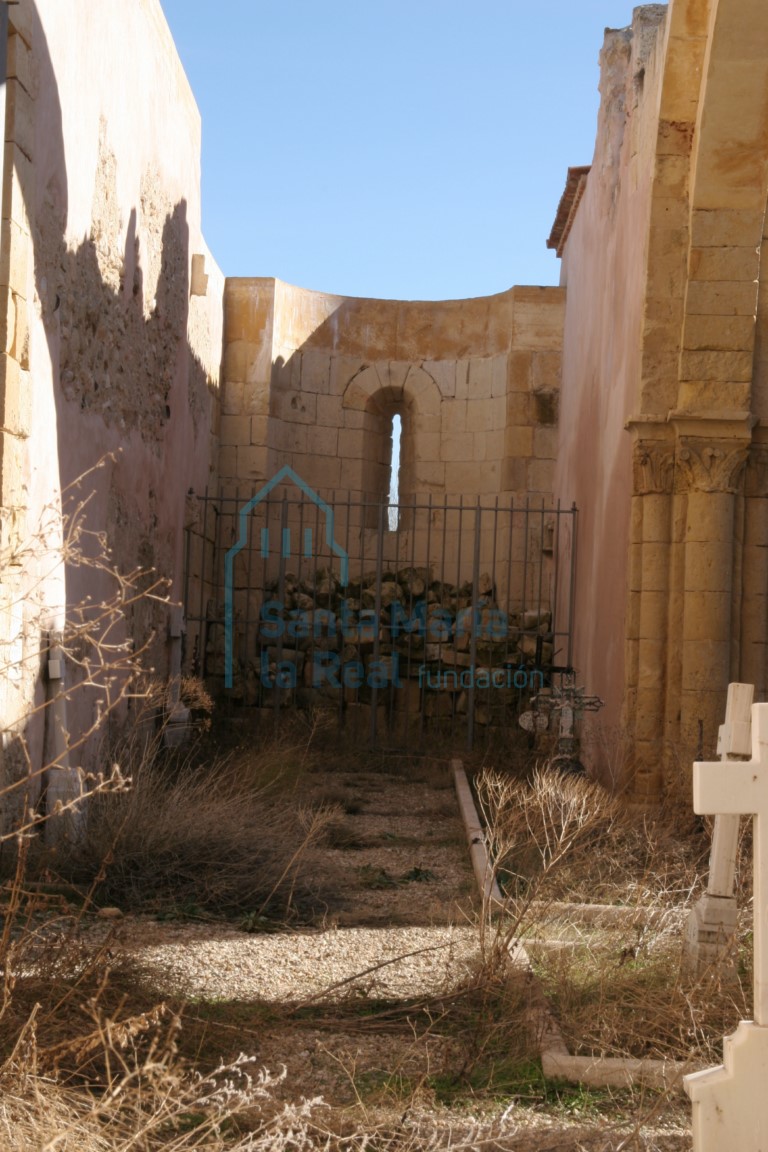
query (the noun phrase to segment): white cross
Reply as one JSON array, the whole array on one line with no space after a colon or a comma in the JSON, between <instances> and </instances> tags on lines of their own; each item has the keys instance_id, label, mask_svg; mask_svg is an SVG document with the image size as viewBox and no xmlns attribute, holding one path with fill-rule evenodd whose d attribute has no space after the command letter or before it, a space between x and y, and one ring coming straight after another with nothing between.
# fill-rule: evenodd
<instances>
[{"instance_id":1,"label":"white cross","mask_svg":"<svg viewBox=\"0 0 768 1152\"><path fill-rule=\"evenodd\" d=\"M765 1152L768 1147L768 1097L765 1090L768 1074L768 912L766 904L768 897L768 704L752 705L752 756L750 760L695 763L693 775L694 809L697 813L730 817L753 815L754 895L754 1022L742 1021L735 1032L724 1040L722 1066L684 1077L684 1084L693 1106L693 1152Z\"/></svg>"},{"instance_id":2,"label":"white cross","mask_svg":"<svg viewBox=\"0 0 768 1152\"><path fill-rule=\"evenodd\" d=\"M768 1025L768 885L768 704L752 705L752 758L748 761L695 762L693 772L694 811L699 814L732 816L753 815L754 895L753 899L754 971L754 1020L757 1025Z\"/></svg>"}]
</instances>

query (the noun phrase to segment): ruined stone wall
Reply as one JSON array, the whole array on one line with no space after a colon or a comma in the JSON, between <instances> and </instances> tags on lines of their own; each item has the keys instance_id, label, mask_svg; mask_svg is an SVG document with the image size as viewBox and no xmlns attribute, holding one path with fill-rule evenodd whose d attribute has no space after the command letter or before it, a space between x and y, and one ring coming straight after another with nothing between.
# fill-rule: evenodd
<instances>
[{"instance_id":1,"label":"ruined stone wall","mask_svg":"<svg viewBox=\"0 0 768 1152\"><path fill-rule=\"evenodd\" d=\"M464 301L417 303L340 298L297 289L275 280L228 280L219 469L224 486L259 486L286 462L318 491L378 499L388 496L390 419L397 412L403 420L401 491L404 498L551 494L557 425L564 294L560 289L516 288L498 296Z\"/></svg>"},{"instance_id":2,"label":"ruined stone wall","mask_svg":"<svg viewBox=\"0 0 768 1152\"><path fill-rule=\"evenodd\" d=\"M294 541L313 529L312 507L287 504L280 524L280 508L259 504L249 513L247 541L234 524L234 514L287 466L334 509L334 532L349 558L350 586L370 589L377 562L385 566L386 580L419 570L424 596L471 594L485 580L512 619L536 618L529 641L535 648L540 620L551 621L554 522L541 508L550 508L558 421L564 293L560 288L517 288L489 298L441 302L405 302L343 298L299 289L272 279L227 280L219 467L224 516L222 550L242 541L231 572L236 648L235 697L254 703L261 658L254 622L270 587L279 587L279 542L287 531ZM329 555L313 562L291 552L286 578L308 604L338 561ZM205 668L216 677L224 668L221 588L206 621ZM395 523L385 512L390 490L393 416L401 417L399 517ZM460 707L451 692L438 702L442 708ZM529 520L524 509L529 500L537 511ZM545 637L546 656L551 662L553 646ZM260 551L259 538L274 541ZM388 634L382 649L392 655Z\"/></svg>"},{"instance_id":3,"label":"ruined stone wall","mask_svg":"<svg viewBox=\"0 0 768 1152\"><path fill-rule=\"evenodd\" d=\"M560 498L575 500L580 510L574 647L580 682L606 702L599 718L600 734L588 756L606 780L620 776L625 749L622 710L627 693L637 689L637 672L625 663L628 588L631 582L630 520L633 485L631 438L625 426L637 410L641 367L639 355L646 294L647 226L654 161L665 8L657 5L636 10L632 28L607 32L600 59L601 102L594 159L564 250L561 280L567 291L560 428L555 489ZM663 677L663 628L658 628L655 658L650 652L642 678Z\"/></svg>"},{"instance_id":4,"label":"ruined stone wall","mask_svg":"<svg viewBox=\"0 0 768 1152\"><path fill-rule=\"evenodd\" d=\"M2 333L6 412L18 410L18 438L3 443L2 503L6 509L7 546L24 547L46 522L50 531L38 558L28 552L19 587L25 607L4 639L32 657L46 628L64 627L73 604L105 594L108 584L91 568L66 563L61 554L61 510L68 485L109 455L108 462L84 482L89 530L104 532L115 563L123 572L147 567L168 580L171 599L181 600L186 493L208 483L215 458L216 406L221 351L223 279L207 251L200 229L200 118L158 0L82 0L74 10L53 0L23 0L12 15L11 62L3 215ZM146 600L128 608L128 636L138 648L155 632L149 655L159 677L169 672L168 607ZM10 727L44 691L43 668L34 659L20 679L18 697L4 708L4 722ZM69 720L73 731L91 721L98 702L82 692ZM36 757L42 754L42 732L30 731Z\"/></svg>"}]
</instances>

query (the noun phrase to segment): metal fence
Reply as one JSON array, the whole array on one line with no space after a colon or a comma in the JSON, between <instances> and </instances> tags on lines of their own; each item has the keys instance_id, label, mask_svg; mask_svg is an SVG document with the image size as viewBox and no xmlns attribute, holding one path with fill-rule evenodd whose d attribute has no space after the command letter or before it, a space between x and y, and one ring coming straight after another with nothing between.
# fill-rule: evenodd
<instances>
[{"instance_id":1,"label":"metal fence","mask_svg":"<svg viewBox=\"0 0 768 1152\"><path fill-rule=\"evenodd\" d=\"M533 499L515 503L442 499L400 504L319 496L307 488L288 495L268 486L256 493L205 494L188 503L185 582L186 668L238 707L268 709L277 720L289 709L331 709L341 728L355 739L409 749L442 734L472 746L481 738L515 725L530 696L548 685L553 672L571 667L577 510Z\"/></svg>"}]
</instances>

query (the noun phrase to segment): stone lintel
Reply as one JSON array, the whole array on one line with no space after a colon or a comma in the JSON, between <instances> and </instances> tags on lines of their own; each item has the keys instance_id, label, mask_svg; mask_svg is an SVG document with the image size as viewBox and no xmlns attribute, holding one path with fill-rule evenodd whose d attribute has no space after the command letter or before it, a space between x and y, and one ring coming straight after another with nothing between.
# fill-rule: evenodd
<instances>
[{"instance_id":1,"label":"stone lintel","mask_svg":"<svg viewBox=\"0 0 768 1152\"><path fill-rule=\"evenodd\" d=\"M734 410L706 411L702 412L673 410L668 413L668 421L674 428L679 437L696 437L710 439L751 441L753 429L759 419L750 412Z\"/></svg>"}]
</instances>

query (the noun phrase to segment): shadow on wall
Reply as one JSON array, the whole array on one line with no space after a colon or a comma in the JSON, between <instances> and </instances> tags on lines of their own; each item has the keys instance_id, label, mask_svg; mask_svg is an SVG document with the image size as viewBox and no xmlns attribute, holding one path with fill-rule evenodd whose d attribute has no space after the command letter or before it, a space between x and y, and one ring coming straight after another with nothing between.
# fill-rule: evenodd
<instances>
[{"instance_id":1,"label":"shadow on wall","mask_svg":"<svg viewBox=\"0 0 768 1152\"><path fill-rule=\"evenodd\" d=\"M109 124L101 122L90 232L75 248L66 246L69 188L59 91L46 36L35 4L32 8L32 49L37 77L35 120L38 136L31 176L20 180L32 232L36 301L29 304L30 321L43 324L50 360L56 427L49 457L32 461L45 480L41 487L53 496L111 452L123 448L116 461L89 477L83 494L96 490L86 513L90 530L104 532L116 567L125 572L151 568L171 582L172 598L180 598L185 496L200 468L200 452L209 459L214 384L187 340L190 301L187 202L170 203L157 173L144 172L139 203L132 208L126 236L117 193L118 158L109 149ZM153 600L137 601L127 609L127 630L136 650L149 645L150 661L160 675L167 669L168 607ZM65 575L67 612L90 595L97 600L104 591L104 577L92 567L67 565ZM40 444L47 396L45 365L33 361L45 344L32 342L31 380L34 445ZM84 715L69 718L73 731L91 725L93 700ZM30 732L30 748L41 757L43 735ZM26 349L16 353L23 362L29 354Z\"/></svg>"}]
</instances>

